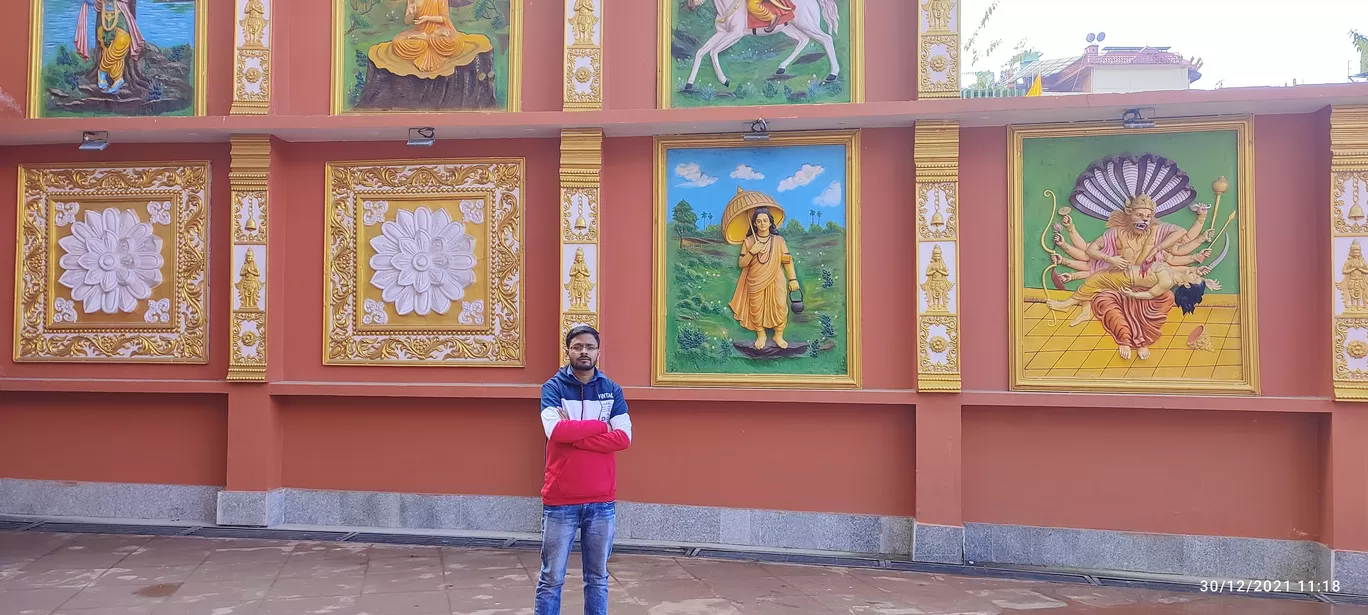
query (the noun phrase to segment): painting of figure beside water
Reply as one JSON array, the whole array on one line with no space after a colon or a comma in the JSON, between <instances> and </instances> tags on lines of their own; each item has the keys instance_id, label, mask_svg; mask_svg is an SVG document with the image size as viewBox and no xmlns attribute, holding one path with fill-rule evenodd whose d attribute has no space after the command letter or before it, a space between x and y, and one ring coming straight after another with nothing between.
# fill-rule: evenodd
<instances>
[{"instance_id":1,"label":"painting of figure beside water","mask_svg":"<svg viewBox=\"0 0 1368 615\"><path fill-rule=\"evenodd\" d=\"M852 379L851 332L850 192L846 144L804 144L798 145L666 149L663 158L664 210L657 214L665 226L658 235L658 255L663 258L663 276L658 280L663 354L663 380L759 382L767 377L793 383L831 383Z\"/></svg>"},{"instance_id":2,"label":"painting of figure beside water","mask_svg":"<svg viewBox=\"0 0 1368 615\"><path fill-rule=\"evenodd\" d=\"M405 111L517 110L517 64L520 0L338 0L337 41L333 109L335 113Z\"/></svg>"},{"instance_id":3,"label":"painting of figure beside water","mask_svg":"<svg viewBox=\"0 0 1368 615\"><path fill-rule=\"evenodd\" d=\"M662 50L662 107L702 107L859 102L859 15L862 0L661 0L665 32L671 33Z\"/></svg>"},{"instance_id":4,"label":"painting of figure beside water","mask_svg":"<svg viewBox=\"0 0 1368 615\"><path fill-rule=\"evenodd\" d=\"M41 27L41 42L33 62L38 84L31 96L31 114L40 117L149 116L184 116L202 113L203 101L201 78L204 48L198 37L204 17L201 0L38 0L34 5Z\"/></svg>"}]
</instances>

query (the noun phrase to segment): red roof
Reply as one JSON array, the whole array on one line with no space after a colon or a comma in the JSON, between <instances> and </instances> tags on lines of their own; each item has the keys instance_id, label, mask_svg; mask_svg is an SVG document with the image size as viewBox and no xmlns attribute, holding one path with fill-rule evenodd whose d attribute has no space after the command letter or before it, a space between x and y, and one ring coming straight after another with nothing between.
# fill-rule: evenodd
<instances>
[{"instance_id":1,"label":"red roof","mask_svg":"<svg viewBox=\"0 0 1368 615\"><path fill-rule=\"evenodd\" d=\"M1167 47L1107 47L1101 54L1097 45L1091 45L1085 49L1085 54L1063 68L1042 75L1042 85L1044 89L1054 91L1075 91L1078 80L1085 75L1088 69L1098 66L1119 66L1124 65L1147 66L1182 66L1188 68L1189 83L1201 79L1200 67L1202 62L1190 60L1169 51Z\"/></svg>"}]
</instances>

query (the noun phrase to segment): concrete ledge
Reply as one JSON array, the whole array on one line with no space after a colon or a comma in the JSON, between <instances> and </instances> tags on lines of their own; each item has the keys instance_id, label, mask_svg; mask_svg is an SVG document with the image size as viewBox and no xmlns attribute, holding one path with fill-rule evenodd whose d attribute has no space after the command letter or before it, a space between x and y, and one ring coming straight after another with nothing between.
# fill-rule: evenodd
<instances>
[{"instance_id":1,"label":"concrete ledge","mask_svg":"<svg viewBox=\"0 0 1368 615\"><path fill-rule=\"evenodd\" d=\"M212 486L59 481L0 478L0 513L33 516L51 516L168 521L215 523L217 494L223 488Z\"/></svg>"},{"instance_id":2,"label":"concrete ledge","mask_svg":"<svg viewBox=\"0 0 1368 615\"><path fill-rule=\"evenodd\" d=\"M1010 564L1090 570L1109 570L1166 574L1208 578L1245 579L1326 579L1329 550L1319 543L1298 541L1229 537L1182 535L973 523L965 523L965 559L972 563Z\"/></svg>"},{"instance_id":3,"label":"concrete ledge","mask_svg":"<svg viewBox=\"0 0 1368 615\"><path fill-rule=\"evenodd\" d=\"M261 527L279 525L283 519L283 504L280 490L266 491L229 491L225 490L218 493L217 504L217 521L218 525L257 526Z\"/></svg>"},{"instance_id":4,"label":"concrete ledge","mask_svg":"<svg viewBox=\"0 0 1368 615\"><path fill-rule=\"evenodd\" d=\"M1338 581L1340 585L1339 593L1346 593L1368 595L1368 552L1362 552L1339 550L1335 550L1332 554L1331 574L1325 575L1316 579L1318 581Z\"/></svg>"},{"instance_id":5,"label":"concrete ledge","mask_svg":"<svg viewBox=\"0 0 1368 615\"><path fill-rule=\"evenodd\" d=\"M912 557L913 561L952 564L963 564L965 557L965 527L925 524L918 522L915 526L912 545Z\"/></svg>"},{"instance_id":6,"label":"concrete ledge","mask_svg":"<svg viewBox=\"0 0 1368 615\"><path fill-rule=\"evenodd\" d=\"M826 513L817 513L619 502L617 535L620 539L813 550L871 554L910 555L912 518ZM457 530L540 534L541 528L540 498L455 495L438 495L281 489L283 514L279 523L295 525Z\"/></svg>"}]
</instances>

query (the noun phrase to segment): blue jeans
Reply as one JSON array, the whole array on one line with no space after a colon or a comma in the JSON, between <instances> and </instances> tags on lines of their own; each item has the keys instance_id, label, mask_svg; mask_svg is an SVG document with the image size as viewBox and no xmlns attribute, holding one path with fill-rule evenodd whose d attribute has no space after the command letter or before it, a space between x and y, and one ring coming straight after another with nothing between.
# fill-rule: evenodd
<instances>
[{"instance_id":1,"label":"blue jeans","mask_svg":"<svg viewBox=\"0 0 1368 615\"><path fill-rule=\"evenodd\" d=\"M607 566L615 533L615 503L609 502L559 506L547 506L543 508L543 530L540 573L536 590L535 615L561 615L561 597L569 557L576 532L580 532L584 586L585 615L607 615L608 575Z\"/></svg>"}]
</instances>

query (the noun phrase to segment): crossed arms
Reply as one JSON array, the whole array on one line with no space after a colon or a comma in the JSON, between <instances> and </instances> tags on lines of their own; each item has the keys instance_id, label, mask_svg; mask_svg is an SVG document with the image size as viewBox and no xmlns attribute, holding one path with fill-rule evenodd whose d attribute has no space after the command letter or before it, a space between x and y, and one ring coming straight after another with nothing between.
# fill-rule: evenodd
<instances>
[{"instance_id":1,"label":"crossed arms","mask_svg":"<svg viewBox=\"0 0 1368 615\"><path fill-rule=\"evenodd\" d=\"M561 407L544 407L541 413L542 422L548 439L553 442L570 444L576 448L603 453L615 452L627 449L631 442L631 424L629 416L625 413L612 417L609 422L598 420L570 420L568 413Z\"/></svg>"}]
</instances>

